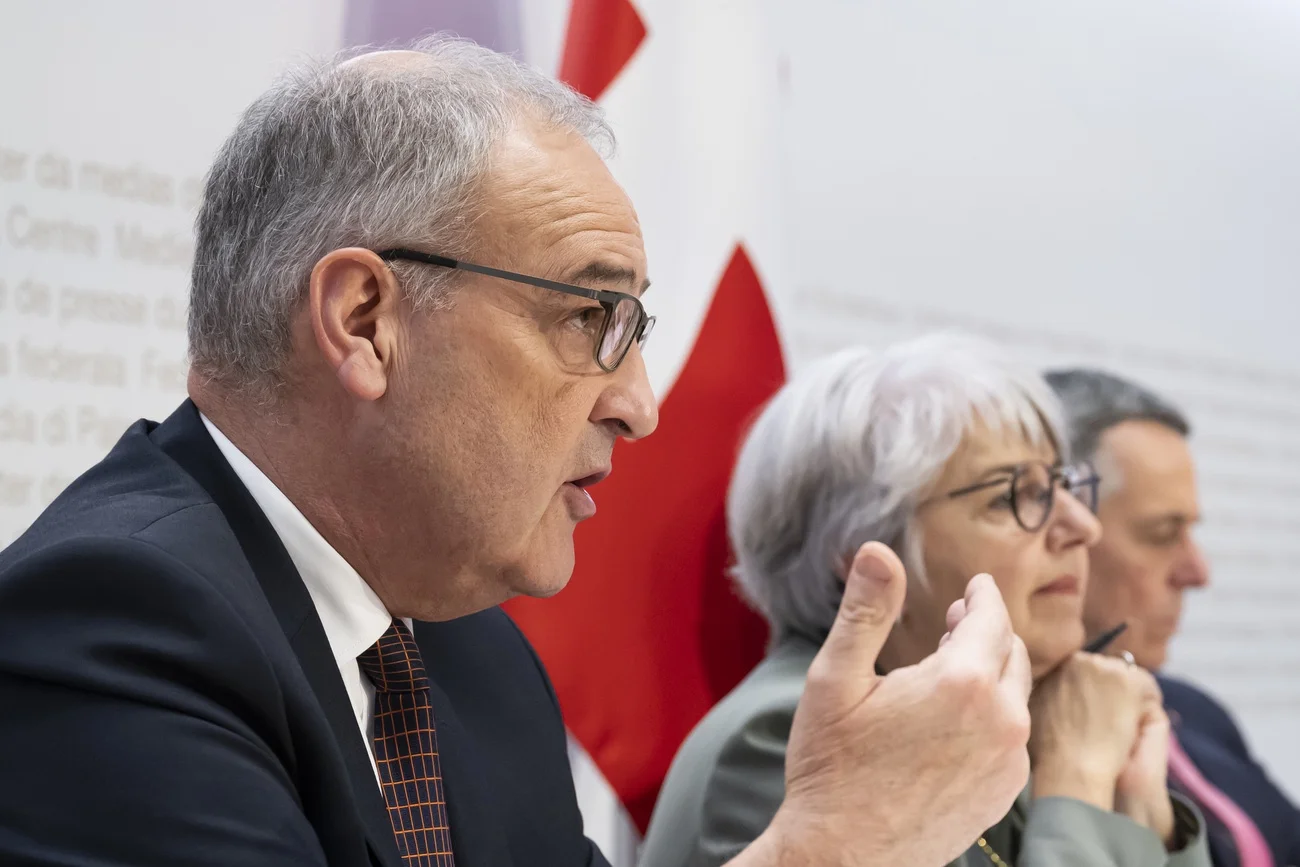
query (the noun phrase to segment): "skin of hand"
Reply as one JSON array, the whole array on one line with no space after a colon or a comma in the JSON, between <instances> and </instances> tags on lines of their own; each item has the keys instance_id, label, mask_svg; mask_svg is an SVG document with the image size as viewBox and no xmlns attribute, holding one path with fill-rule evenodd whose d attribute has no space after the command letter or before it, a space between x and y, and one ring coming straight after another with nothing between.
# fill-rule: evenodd
<instances>
[{"instance_id":1,"label":"skin of hand","mask_svg":"<svg viewBox=\"0 0 1300 867\"><path fill-rule=\"evenodd\" d=\"M977 575L947 613L948 630L937 651L917 664L877 675L875 661L902 607L907 578L902 563L888 547L872 541L860 548L849 570L838 617L810 669L805 690L794 719L787 754L785 800L767 831L731 863L734 867L906 864L942 867L968 848L976 837L1006 814L1028 779L1030 665L1023 643L1015 636L1002 598L990 575Z\"/></svg>"},{"instance_id":2,"label":"skin of hand","mask_svg":"<svg viewBox=\"0 0 1300 867\"><path fill-rule=\"evenodd\" d=\"M1133 668L1130 673L1141 682L1141 708L1136 743L1116 782L1114 809L1154 831L1167 846L1171 844L1174 832L1173 808L1167 786L1167 770L1171 728L1169 719L1163 708L1163 697L1154 676L1142 668Z\"/></svg>"}]
</instances>

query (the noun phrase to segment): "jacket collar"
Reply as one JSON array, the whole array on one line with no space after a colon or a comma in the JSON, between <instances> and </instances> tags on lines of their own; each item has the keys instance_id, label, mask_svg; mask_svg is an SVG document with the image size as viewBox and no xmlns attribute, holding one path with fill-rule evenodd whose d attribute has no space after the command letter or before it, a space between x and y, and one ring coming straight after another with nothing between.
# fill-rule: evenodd
<instances>
[{"instance_id":1,"label":"jacket collar","mask_svg":"<svg viewBox=\"0 0 1300 867\"><path fill-rule=\"evenodd\" d=\"M339 745L373 858L386 867L402 867L385 802L376 783L373 767L360 735L331 647L306 587L287 552L265 516L207 432L193 402L187 399L152 435L157 444L208 492L228 522L300 663Z\"/></svg>"}]
</instances>

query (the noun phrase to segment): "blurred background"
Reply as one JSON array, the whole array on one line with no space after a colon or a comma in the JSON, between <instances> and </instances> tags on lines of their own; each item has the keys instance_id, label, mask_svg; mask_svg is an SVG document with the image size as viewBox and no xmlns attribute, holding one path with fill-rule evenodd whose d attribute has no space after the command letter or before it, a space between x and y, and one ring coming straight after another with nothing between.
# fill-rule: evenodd
<instances>
[{"instance_id":1,"label":"blurred background","mask_svg":"<svg viewBox=\"0 0 1300 867\"><path fill-rule=\"evenodd\" d=\"M1191 598L1168 666L1226 701L1282 786L1300 798L1300 337L1300 3L1295 0L930 0L226 0L222 4L132 0L3 0L0 4L0 547L18 535L71 478L101 456L136 417L164 418L185 393L184 318L194 212L204 171L242 108L296 57L449 30L521 56L603 103L621 140L612 168L640 210L655 284L646 302L660 320L646 360L665 409L662 436L614 459L646 486L610 489L611 507L579 532L579 573L559 599L512 609L549 664L566 714L589 830L616 863L629 863L667 761L690 726L762 653L762 629L727 591L719 509L739 425L784 376L821 354L852 344L882 345L937 328L960 327L1001 340L1038 365L1091 364L1137 379L1179 403L1192 419L1212 586ZM603 624L567 617L584 607L605 612Z\"/></svg>"}]
</instances>

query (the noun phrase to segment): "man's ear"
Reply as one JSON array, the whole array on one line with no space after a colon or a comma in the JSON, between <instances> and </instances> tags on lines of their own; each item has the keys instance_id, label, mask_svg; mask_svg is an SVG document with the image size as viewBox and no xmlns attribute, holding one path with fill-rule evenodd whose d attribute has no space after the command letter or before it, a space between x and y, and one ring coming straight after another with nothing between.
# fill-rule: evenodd
<instances>
[{"instance_id":1,"label":"man's ear","mask_svg":"<svg viewBox=\"0 0 1300 867\"><path fill-rule=\"evenodd\" d=\"M401 290L396 277L383 260L372 251L359 248L342 248L329 252L317 262L310 275L308 313L316 346L328 366L333 369L342 387L358 399L375 400L386 394L398 346Z\"/></svg>"}]
</instances>

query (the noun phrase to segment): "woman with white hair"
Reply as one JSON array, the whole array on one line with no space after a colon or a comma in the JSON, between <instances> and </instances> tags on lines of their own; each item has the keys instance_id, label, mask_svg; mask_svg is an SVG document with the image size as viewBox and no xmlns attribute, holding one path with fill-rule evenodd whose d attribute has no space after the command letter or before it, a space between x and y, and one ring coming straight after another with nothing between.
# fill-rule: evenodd
<instances>
[{"instance_id":1,"label":"woman with white hair","mask_svg":"<svg viewBox=\"0 0 1300 867\"><path fill-rule=\"evenodd\" d=\"M958 335L935 335L899 345L879 354L854 349L822 360L789 382L760 414L741 451L728 500L728 520L739 590L770 621L772 642L766 659L697 726L680 750L662 790L642 854L642 867L699 867L723 863L763 831L783 799L785 745L809 665L835 617L847 569L907 568L908 590L903 610L878 658L883 671L919 663L940 643L971 575L989 572L997 583L1032 665L1030 784L1011 812L961 856L960 866L1133 867L1210 865L1202 821L1193 807L1167 790L1165 777L1168 725L1153 678L1124 660L1085 653L1081 608L1089 549L1101 536L1094 510L1098 480L1089 465L1069 463L1058 400L1040 376L984 342Z\"/></svg>"}]
</instances>

